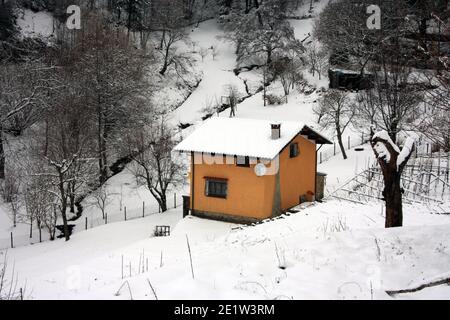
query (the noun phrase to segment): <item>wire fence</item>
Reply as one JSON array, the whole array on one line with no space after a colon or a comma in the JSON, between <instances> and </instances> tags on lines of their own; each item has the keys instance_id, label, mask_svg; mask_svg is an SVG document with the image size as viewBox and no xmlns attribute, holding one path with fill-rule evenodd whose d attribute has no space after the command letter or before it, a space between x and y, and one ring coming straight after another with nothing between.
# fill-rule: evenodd
<instances>
[{"instance_id":1,"label":"wire fence","mask_svg":"<svg viewBox=\"0 0 450 320\"><path fill-rule=\"evenodd\" d=\"M342 152L337 141L333 139L333 145L325 145L318 153L318 163L321 164L329 160L333 157L337 155L342 154ZM361 133L360 137L356 136L348 136L342 139L342 142L344 146L345 150L350 150L353 148L363 145L369 141L371 137L367 134Z\"/></svg>"},{"instance_id":2,"label":"wire fence","mask_svg":"<svg viewBox=\"0 0 450 320\"><path fill-rule=\"evenodd\" d=\"M143 202L140 206L132 208L126 206L120 207L112 214L106 211L104 216L92 217L84 217L83 229L85 230L110 223L127 221L144 218L151 215L157 214L163 212L158 202L154 202L150 203ZM182 195L175 193L167 198L167 209L173 209L182 206ZM79 227L78 230L82 230Z\"/></svg>"},{"instance_id":3,"label":"wire fence","mask_svg":"<svg viewBox=\"0 0 450 320\"><path fill-rule=\"evenodd\" d=\"M419 153L413 156L405 167L402 176L402 196L404 203L411 204L427 204L429 212L441 214L449 214L448 209L448 201L450 194L450 153L436 152L431 154L423 154ZM381 170L378 165L374 164L373 166L359 173L331 194L331 197L363 204L372 201L383 201L384 181Z\"/></svg>"},{"instance_id":4,"label":"wire fence","mask_svg":"<svg viewBox=\"0 0 450 320\"><path fill-rule=\"evenodd\" d=\"M103 217L101 213L97 216L82 216L75 221L70 221L68 225L72 224L76 226L73 230L73 232L77 232L112 223L141 219L162 212L160 205L155 201L148 203L144 202L139 206L135 206L132 208L126 206L118 207L113 213L111 210L105 211L105 216ZM29 234L18 234L13 231L10 232L9 237L0 238L0 250L3 250L38 243L50 240L48 234L45 230L42 230L42 238L39 237L39 230L33 224L27 224L30 226L30 230ZM183 197L182 194L174 193L167 198L167 209L173 209L182 206Z\"/></svg>"},{"instance_id":5,"label":"wire fence","mask_svg":"<svg viewBox=\"0 0 450 320\"><path fill-rule=\"evenodd\" d=\"M434 144L427 141L419 140L416 144L414 155L416 157L432 157L437 159L436 155L440 155L439 147ZM318 163L321 164L342 153L338 143L336 140L333 140L333 145L324 145L323 148L318 151ZM365 133L361 133L358 138L358 135L348 136L342 139L345 150L350 150L356 147L359 147L365 144L370 142L371 137L370 134Z\"/></svg>"}]
</instances>

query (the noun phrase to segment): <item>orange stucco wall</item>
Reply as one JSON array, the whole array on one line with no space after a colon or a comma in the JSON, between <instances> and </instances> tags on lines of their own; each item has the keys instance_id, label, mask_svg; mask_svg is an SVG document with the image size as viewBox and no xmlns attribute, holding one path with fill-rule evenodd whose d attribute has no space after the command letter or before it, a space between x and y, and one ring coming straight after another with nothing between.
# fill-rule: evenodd
<instances>
[{"instance_id":1,"label":"orange stucco wall","mask_svg":"<svg viewBox=\"0 0 450 320\"><path fill-rule=\"evenodd\" d=\"M300 195L305 195L308 191L314 193L315 189L316 153L316 144L299 135L294 139L292 143L299 143L299 156L294 158L290 158L290 151L289 146L284 149L280 155L280 175L281 199L282 209L286 210L299 204Z\"/></svg>"},{"instance_id":2,"label":"orange stucco wall","mask_svg":"<svg viewBox=\"0 0 450 320\"><path fill-rule=\"evenodd\" d=\"M193 165L191 160L191 171L190 175L191 187L191 208L198 211L261 219L270 218L272 214L276 175L269 175L261 177L256 176L254 169L255 163L248 167L239 167L234 164L197 164ZM300 156L291 159L289 145L281 152L279 160L280 166L280 180L281 204L283 211L298 204L300 196L310 191L314 192L315 186L315 165L316 157L315 153L316 147L314 143L299 135L292 141L299 143ZM207 197L205 193L206 177L228 179L228 194L226 199ZM197 154L197 160L202 156Z\"/></svg>"},{"instance_id":3,"label":"orange stucco wall","mask_svg":"<svg viewBox=\"0 0 450 320\"><path fill-rule=\"evenodd\" d=\"M260 219L270 218L272 211L273 192L275 184L275 176L271 176L257 177L254 171L254 163L249 167L238 167L234 164L195 164L194 175L192 173L192 168L190 177L192 185L192 178L194 181L194 210ZM205 196L205 186L206 182L205 177L210 177L228 179L228 194L226 199ZM191 193L191 208L193 198Z\"/></svg>"}]
</instances>

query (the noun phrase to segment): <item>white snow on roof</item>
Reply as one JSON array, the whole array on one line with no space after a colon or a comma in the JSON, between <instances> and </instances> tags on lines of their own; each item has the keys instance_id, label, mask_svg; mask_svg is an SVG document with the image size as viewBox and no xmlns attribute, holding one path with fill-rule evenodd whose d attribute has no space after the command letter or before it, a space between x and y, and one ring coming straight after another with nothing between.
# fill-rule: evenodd
<instances>
[{"instance_id":1,"label":"white snow on roof","mask_svg":"<svg viewBox=\"0 0 450 320\"><path fill-rule=\"evenodd\" d=\"M242 156L246 156L265 159L274 159L287 144L304 129L304 124L299 122L287 121L274 121L234 118L215 117L208 120L183 141L174 148L174 151L184 152L209 153ZM271 124L281 124L281 137L276 140L271 139Z\"/></svg>"}]
</instances>

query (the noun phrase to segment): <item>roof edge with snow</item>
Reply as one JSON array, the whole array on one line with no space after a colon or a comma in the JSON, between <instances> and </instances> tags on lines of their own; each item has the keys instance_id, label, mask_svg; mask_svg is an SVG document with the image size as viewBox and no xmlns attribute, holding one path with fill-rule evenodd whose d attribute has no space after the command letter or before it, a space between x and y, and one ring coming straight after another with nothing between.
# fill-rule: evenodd
<instances>
[{"instance_id":1,"label":"roof edge with snow","mask_svg":"<svg viewBox=\"0 0 450 320\"><path fill-rule=\"evenodd\" d=\"M305 136L308 139L313 141L317 144L333 144L330 140L310 127L301 123L292 121L274 121L234 118L226 118L216 117L208 120L204 123L174 148L174 151L185 153L200 153L257 158L271 160L281 153L289 143L299 135ZM271 139L271 124L281 124L281 137L278 139Z\"/></svg>"}]
</instances>

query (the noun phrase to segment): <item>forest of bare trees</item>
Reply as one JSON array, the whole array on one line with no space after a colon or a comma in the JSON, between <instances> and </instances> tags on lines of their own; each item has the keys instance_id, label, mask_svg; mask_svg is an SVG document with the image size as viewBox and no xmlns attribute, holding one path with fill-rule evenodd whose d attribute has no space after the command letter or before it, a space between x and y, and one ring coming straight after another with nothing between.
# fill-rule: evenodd
<instances>
[{"instance_id":1,"label":"forest of bare trees","mask_svg":"<svg viewBox=\"0 0 450 320\"><path fill-rule=\"evenodd\" d=\"M45 226L53 240L58 216L62 220L63 232L67 241L70 236L68 221L71 216L81 214L75 206L85 194L103 184L111 175L110 167L117 159L129 155L123 146L125 130L154 121L157 109L149 102L155 88L148 76L148 69L161 61L153 59L155 52L136 47L130 39L126 28L111 23L111 16L101 10L92 10L84 15L82 32L62 32L56 44L35 52L24 45L19 58L16 53L13 60L6 57L2 60L0 76L1 138L6 135L21 136L20 143L11 144L4 139L0 139L0 178L8 177L3 184L2 190L13 190L21 195L18 199L26 208L26 216L19 219L37 224L39 231ZM162 59L166 68L175 63L173 55ZM2 42L6 51L14 39L4 36ZM176 181L170 177L166 178L163 190ZM161 122L156 121L152 125L155 133ZM154 179L160 178L166 172L158 172ZM171 48L164 47L165 52L172 54ZM164 37L171 37L172 28ZM160 204L162 208L167 207L164 202ZM10 196L9 202L17 200Z\"/></svg>"}]
</instances>

